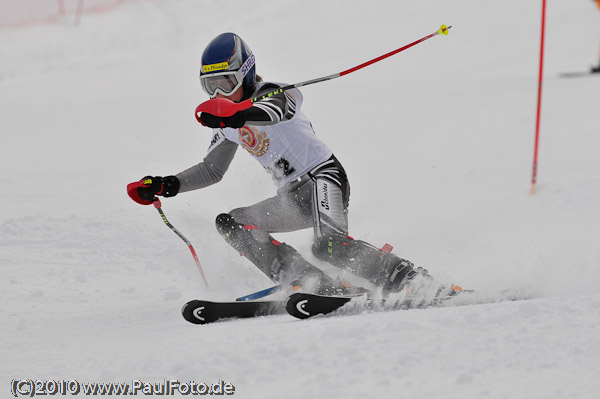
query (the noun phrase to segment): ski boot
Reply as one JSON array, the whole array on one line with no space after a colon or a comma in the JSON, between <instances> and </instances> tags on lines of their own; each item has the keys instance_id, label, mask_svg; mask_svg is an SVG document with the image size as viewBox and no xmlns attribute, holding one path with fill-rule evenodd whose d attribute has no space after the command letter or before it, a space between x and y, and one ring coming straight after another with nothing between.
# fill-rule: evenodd
<instances>
[{"instance_id":1,"label":"ski boot","mask_svg":"<svg viewBox=\"0 0 600 399\"><path fill-rule=\"evenodd\" d=\"M377 286L382 288L384 293L391 293L400 291L405 284L420 274L429 276L424 268L415 268L413 263L391 253L392 248L388 243L381 249L377 248L366 242L337 234L333 234L313 241L313 253L318 259L326 261L336 266L344 269L358 276L366 279Z\"/></svg>"},{"instance_id":2,"label":"ski boot","mask_svg":"<svg viewBox=\"0 0 600 399\"><path fill-rule=\"evenodd\" d=\"M393 293L401 291L405 286L419 274L429 277L429 275L425 269L421 268L416 268L412 262L398 257L392 254L387 254L382 258L381 275L378 286L379 284L385 293Z\"/></svg>"}]
</instances>

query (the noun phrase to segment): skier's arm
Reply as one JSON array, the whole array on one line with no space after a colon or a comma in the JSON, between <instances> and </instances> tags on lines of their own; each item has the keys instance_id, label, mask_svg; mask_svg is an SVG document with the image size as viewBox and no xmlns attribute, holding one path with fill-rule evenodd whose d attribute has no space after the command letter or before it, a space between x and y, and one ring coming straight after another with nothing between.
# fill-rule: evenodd
<instances>
[{"instance_id":1,"label":"skier's arm","mask_svg":"<svg viewBox=\"0 0 600 399\"><path fill-rule=\"evenodd\" d=\"M296 101L287 92L283 92L276 95L259 100L253 103L253 107L241 112L243 113L247 123L257 126L266 125L270 125L287 120L292 119L296 111ZM257 98L269 93L279 88L280 86L270 83L266 83L258 93Z\"/></svg>"},{"instance_id":2,"label":"skier's arm","mask_svg":"<svg viewBox=\"0 0 600 399\"><path fill-rule=\"evenodd\" d=\"M218 182L222 179L230 164L235 154L238 145L228 140L224 139L213 147L206 156L202 162L176 175L180 183L179 193L202 188L209 186Z\"/></svg>"},{"instance_id":3,"label":"skier's arm","mask_svg":"<svg viewBox=\"0 0 600 399\"><path fill-rule=\"evenodd\" d=\"M172 197L179 193L205 187L217 183L222 179L230 164L235 154L237 148L237 144L230 141L225 138L221 130L216 130L208 153L202 162L174 176L147 176L138 181L128 184L127 191L131 199L140 204L145 205L150 205L156 200L156 196Z\"/></svg>"},{"instance_id":4,"label":"skier's arm","mask_svg":"<svg viewBox=\"0 0 600 399\"><path fill-rule=\"evenodd\" d=\"M221 117L203 112L198 119L205 126L216 128L223 127L240 128L247 124L258 126L272 125L287 120L292 119L296 112L297 103L293 96L284 92L254 102L252 107L246 110L238 112L229 117ZM271 93L281 86L271 83L266 83L257 94L258 97Z\"/></svg>"}]
</instances>

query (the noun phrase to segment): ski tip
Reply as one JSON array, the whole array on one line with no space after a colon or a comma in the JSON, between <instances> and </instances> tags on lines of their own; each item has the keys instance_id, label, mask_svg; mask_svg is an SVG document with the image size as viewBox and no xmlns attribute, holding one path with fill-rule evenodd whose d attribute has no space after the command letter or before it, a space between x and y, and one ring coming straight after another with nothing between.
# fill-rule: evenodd
<instances>
[{"instance_id":1,"label":"ski tip","mask_svg":"<svg viewBox=\"0 0 600 399\"><path fill-rule=\"evenodd\" d=\"M197 300L192 300L183 305L181 310L183 318L189 322L195 324L204 324L214 320L211 319L207 319L204 314L202 314L205 307L205 302Z\"/></svg>"},{"instance_id":2,"label":"ski tip","mask_svg":"<svg viewBox=\"0 0 600 399\"><path fill-rule=\"evenodd\" d=\"M448 35L448 32L449 30L452 26L441 25L440 29L436 32L439 34Z\"/></svg>"}]
</instances>

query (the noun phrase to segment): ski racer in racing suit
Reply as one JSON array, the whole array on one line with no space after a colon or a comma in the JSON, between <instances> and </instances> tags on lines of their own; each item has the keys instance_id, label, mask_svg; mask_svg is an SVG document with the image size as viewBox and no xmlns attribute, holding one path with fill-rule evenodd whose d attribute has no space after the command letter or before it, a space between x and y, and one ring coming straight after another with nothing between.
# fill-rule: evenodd
<instances>
[{"instance_id":1,"label":"ski racer in racing suit","mask_svg":"<svg viewBox=\"0 0 600 399\"><path fill-rule=\"evenodd\" d=\"M393 254L388 244L382 249L348 236L348 211L350 187L345 170L330 148L317 138L310 121L302 111L303 96L297 88L273 94L283 84L263 82L256 74L254 56L243 40L233 33L225 33L216 37L205 49L202 59L201 80L203 88L211 98L225 98L236 103L251 98L266 97L254 102L252 107L228 117L222 117L203 112L196 115L200 123L214 129L206 157L198 164L173 176L148 176L128 186L128 193L135 202L151 205L156 195L168 197L209 186L222 180L239 146L245 150L269 172L278 189L276 195L253 205L237 208L216 217L216 227L225 240L275 282L299 284L303 290L329 294L345 294L353 289L333 279L305 259L291 246L274 238L271 233L287 232L310 228L314 229L313 256L368 280L386 292L396 292L423 269L416 269L412 263Z\"/></svg>"}]
</instances>

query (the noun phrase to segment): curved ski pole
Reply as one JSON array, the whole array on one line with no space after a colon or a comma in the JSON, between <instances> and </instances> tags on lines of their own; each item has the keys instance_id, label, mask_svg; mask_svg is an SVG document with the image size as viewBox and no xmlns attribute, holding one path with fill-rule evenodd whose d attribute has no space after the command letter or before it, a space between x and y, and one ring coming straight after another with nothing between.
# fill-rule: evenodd
<instances>
[{"instance_id":1,"label":"curved ski pole","mask_svg":"<svg viewBox=\"0 0 600 399\"><path fill-rule=\"evenodd\" d=\"M198 269L206 286L208 287L208 283L205 276L202 268L196 253L192 245L185 236L184 236L169 222L161 208L161 203L159 199L155 197L153 204L159 213L164 223L176 234L183 240L190 250L194 259Z\"/></svg>"},{"instance_id":2,"label":"curved ski pole","mask_svg":"<svg viewBox=\"0 0 600 399\"><path fill-rule=\"evenodd\" d=\"M262 96L248 99L238 103L233 102L225 98L213 98L199 105L196 109L197 118L203 112L222 117L228 117L233 115L238 112L251 108L254 102L276 95L288 90L317 83L334 79L351 73L401 52L422 42L432 37L439 35L448 35L448 31L452 26L441 25L439 30L400 48L375 58L359 65L338 73L319 78L285 86Z\"/></svg>"}]
</instances>

